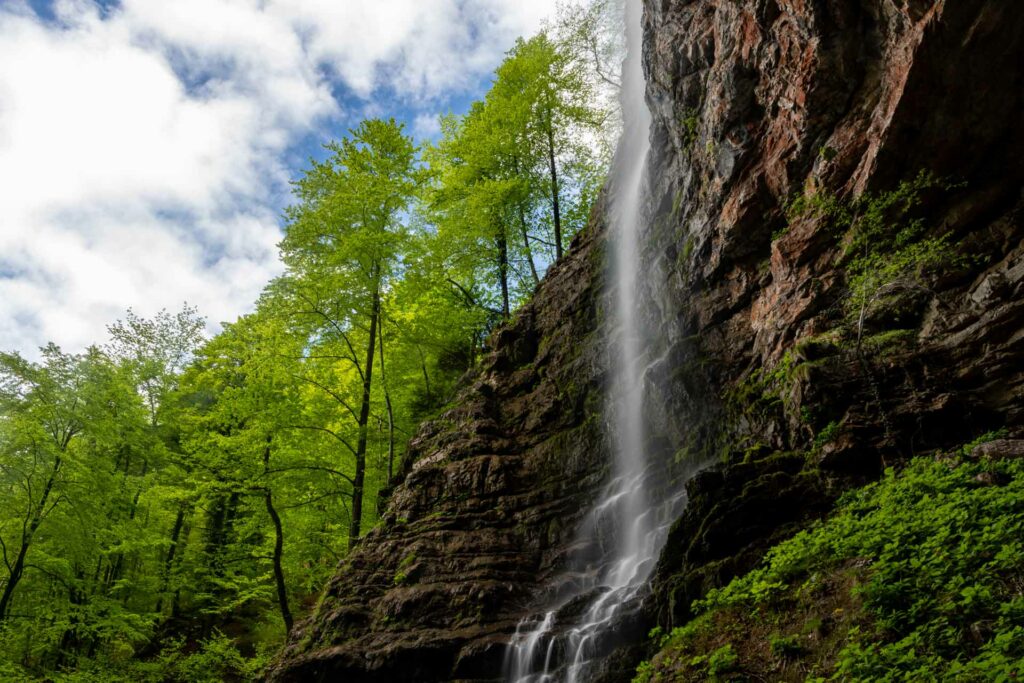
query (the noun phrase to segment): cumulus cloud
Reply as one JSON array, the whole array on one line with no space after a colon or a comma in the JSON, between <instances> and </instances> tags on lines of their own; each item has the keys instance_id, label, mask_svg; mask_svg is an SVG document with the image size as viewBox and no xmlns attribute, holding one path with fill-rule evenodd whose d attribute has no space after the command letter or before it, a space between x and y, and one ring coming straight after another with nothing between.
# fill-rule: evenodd
<instances>
[{"instance_id":1,"label":"cumulus cloud","mask_svg":"<svg viewBox=\"0 0 1024 683\"><path fill-rule=\"evenodd\" d=\"M57 0L43 18L22 1L0 4L0 347L28 352L51 339L73 350L103 339L105 326L130 306L143 315L193 302L213 321L232 319L250 306L267 280L278 272L279 213L287 194L287 181L300 171L288 165L298 147L311 139L326 139L359 114L385 109L382 100L405 102L412 132L424 138L436 134L436 113L448 97L473 90L518 36L534 32L553 4L545 0L126 0L114 6L79 0Z\"/></svg>"},{"instance_id":2,"label":"cumulus cloud","mask_svg":"<svg viewBox=\"0 0 1024 683\"><path fill-rule=\"evenodd\" d=\"M440 114L434 113L423 113L416 116L413 122L412 129L413 135L418 139L432 139L438 137L441 132Z\"/></svg>"}]
</instances>

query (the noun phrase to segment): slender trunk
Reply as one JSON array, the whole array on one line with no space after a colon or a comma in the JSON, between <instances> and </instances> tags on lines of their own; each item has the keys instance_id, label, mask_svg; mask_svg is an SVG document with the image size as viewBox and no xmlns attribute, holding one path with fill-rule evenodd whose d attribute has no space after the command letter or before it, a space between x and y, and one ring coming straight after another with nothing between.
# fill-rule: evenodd
<instances>
[{"instance_id":1,"label":"slender trunk","mask_svg":"<svg viewBox=\"0 0 1024 683\"><path fill-rule=\"evenodd\" d=\"M108 589L114 587L112 586L124 576L125 560L125 556L123 552L119 551L114 556L106 577L106 585ZM137 515L138 505L143 487L141 483L135 493L132 499L128 517L129 521L134 521ZM144 478L148 470L148 461L144 460L140 475L140 479ZM126 605L130 594L126 591L122 598L122 603ZM129 476L127 461L126 460L125 479Z\"/></svg>"},{"instance_id":2,"label":"slender trunk","mask_svg":"<svg viewBox=\"0 0 1024 683\"><path fill-rule=\"evenodd\" d=\"M170 620L173 621L179 618L181 614L181 586L177 585L174 589L171 602ZM190 511L187 511L184 526L181 533L182 543L181 547L183 550L185 544L189 538L191 533L191 528ZM171 568L172 577L176 567L180 567L182 564L183 552L178 552Z\"/></svg>"},{"instance_id":3,"label":"slender trunk","mask_svg":"<svg viewBox=\"0 0 1024 683\"><path fill-rule=\"evenodd\" d=\"M372 382L372 373L375 354L375 347L380 311L380 277L375 276L366 359L363 378L363 389L358 424L358 439L356 453L356 465L353 483L352 508L349 535L349 547L353 548L360 534L365 475L367 440Z\"/></svg>"},{"instance_id":4,"label":"slender trunk","mask_svg":"<svg viewBox=\"0 0 1024 683\"><path fill-rule=\"evenodd\" d=\"M291 632L293 625L293 618L289 608L287 592L282 562L283 554L283 529L280 517L273 504L271 488L268 484L264 489L264 497L266 508L274 526L275 532L275 542L273 554L273 565L279 606L286 630L286 635ZM269 472L269 463L271 452L270 437L264 451L264 473Z\"/></svg>"},{"instance_id":5,"label":"slender trunk","mask_svg":"<svg viewBox=\"0 0 1024 683\"><path fill-rule=\"evenodd\" d=\"M186 508L185 503L180 503L171 534L170 545L169 545L162 570L161 586L157 603L154 611L159 614L162 612L164 596L167 590L175 557L177 550L182 529L184 524Z\"/></svg>"},{"instance_id":6,"label":"slender trunk","mask_svg":"<svg viewBox=\"0 0 1024 683\"><path fill-rule=\"evenodd\" d=\"M519 213L521 233L523 239L525 252L535 287L539 287L540 279L532 254L532 250L530 245L528 227L523 209L519 206Z\"/></svg>"},{"instance_id":7,"label":"slender trunk","mask_svg":"<svg viewBox=\"0 0 1024 683\"><path fill-rule=\"evenodd\" d=\"M380 361L381 381L384 392L388 421L388 459L387 480L389 486L393 477L393 468L395 449L395 436L393 407L391 402L385 367L385 360L383 330L383 324L378 324L378 334Z\"/></svg>"},{"instance_id":8,"label":"slender trunk","mask_svg":"<svg viewBox=\"0 0 1024 683\"><path fill-rule=\"evenodd\" d=\"M271 488L267 487L265 491L265 501L267 510L275 527L275 544L273 554L273 562L275 579L279 605L286 630L286 634L291 632L293 625L293 618L289 609L287 593L282 563L283 553L283 530L281 520L273 504Z\"/></svg>"},{"instance_id":9,"label":"slender trunk","mask_svg":"<svg viewBox=\"0 0 1024 683\"><path fill-rule=\"evenodd\" d=\"M81 651L87 642L90 649L94 649L95 637L87 636L88 640L83 643L83 637L79 630L81 623L80 611L72 608L69 612L69 623L62 636L58 647L57 668L62 668L73 662L72 654ZM68 603L74 607L80 607L86 604L86 595L82 588L73 584L65 584L68 592ZM76 567L75 574L75 579L81 583L84 578L84 571Z\"/></svg>"},{"instance_id":10,"label":"slender trunk","mask_svg":"<svg viewBox=\"0 0 1024 683\"><path fill-rule=\"evenodd\" d=\"M226 559L229 547L232 541L234 521L236 517L240 496L239 491L231 491L226 497L220 496L211 513L205 548L206 560L210 573L207 584L201 592L206 593L210 605L220 604L229 590L220 580L224 578L227 572ZM211 609L202 621L200 633L202 638L209 638L220 617ZM177 602L178 594L175 594L175 608Z\"/></svg>"},{"instance_id":11,"label":"slender trunk","mask_svg":"<svg viewBox=\"0 0 1024 683\"><path fill-rule=\"evenodd\" d=\"M560 259L563 253L562 242L562 232L560 210L560 197L558 177L555 155L554 142L553 124L550 120L550 112L547 130L548 155L550 174L553 214L553 220L555 244L556 248L556 260Z\"/></svg>"},{"instance_id":12,"label":"slender trunk","mask_svg":"<svg viewBox=\"0 0 1024 683\"><path fill-rule=\"evenodd\" d=\"M517 207L518 211L521 233L523 240L525 253L534 283L535 287L539 286L540 280L533 257L529 237L529 232L524 210L521 204ZM520 171L519 160L513 157L514 172L519 175Z\"/></svg>"},{"instance_id":13,"label":"slender trunk","mask_svg":"<svg viewBox=\"0 0 1024 683\"><path fill-rule=\"evenodd\" d=\"M508 281L508 248L506 236L503 228L497 238L499 275L502 297L502 319L507 320L510 316L509 284Z\"/></svg>"},{"instance_id":14,"label":"slender trunk","mask_svg":"<svg viewBox=\"0 0 1024 683\"><path fill-rule=\"evenodd\" d=\"M9 576L0 599L0 624L5 620L15 590L23 575L25 567L26 556L34 535L42 521L46 505L62 463L62 459L59 455L55 458L53 468L38 503L32 510L32 516L22 534L21 545L15 563L11 567Z\"/></svg>"},{"instance_id":15,"label":"slender trunk","mask_svg":"<svg viewBox=\"0 0 1024 683\"><path fill-rule=\"evenodd\" d=\"M426 363L426 359L421 347L417 345L417 351L420 357L422 373L424 382L424 386L426 397L428 404L432 402L432 395L430 385L429 376Z\"/></svg>"}]
</instances>

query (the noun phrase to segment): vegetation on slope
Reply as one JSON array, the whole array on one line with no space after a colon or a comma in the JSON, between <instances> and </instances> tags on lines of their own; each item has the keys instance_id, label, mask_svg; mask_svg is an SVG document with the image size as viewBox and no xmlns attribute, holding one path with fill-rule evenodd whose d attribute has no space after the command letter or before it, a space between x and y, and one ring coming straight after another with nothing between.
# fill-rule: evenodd
<instances>
[{"instance_id":1,"label":"vegetation on slope","mask_svg":"<svg viewBox=\"0 0 1024 683\"><path fill-rule=\"evenodd\" d=\"M1024 460L970 459L971 445L959 453L912 459L902 471L887 470L884 480L845 494L832 516L771 549L760 567L694 603L695 620L668 633L652 632L660 652L639 667L636 682L725 680L848 681L1015 681L1024 673Z\"/></svg>"}]
</instances>

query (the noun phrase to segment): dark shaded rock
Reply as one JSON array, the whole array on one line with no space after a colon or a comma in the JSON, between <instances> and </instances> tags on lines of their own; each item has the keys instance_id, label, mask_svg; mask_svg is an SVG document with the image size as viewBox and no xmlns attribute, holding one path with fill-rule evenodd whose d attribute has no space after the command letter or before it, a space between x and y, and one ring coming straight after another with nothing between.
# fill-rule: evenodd
<instances>
[{"instance_id":1,"label":"dark shaded rock","mask_svg":"<svg viewBox=\"0 0 1024 683\"><path fill-rule=\"evenodd\" d=\"M1017 437L1024 429L1024 258L1020 220L1024 179L1024 16L1001 3L885 0L818 2L764 0L667 2L647 0L649 99L655 117L652 204L677 207L649 236L650 261L674 255L664 269L658 308L674 312L674 336L696 340L706 401L720 395L730 399L722 409L682 406L679 419L701 430L708 419L717 420L716 452L728 451L723 464L689 482L689 505L673 529L654 584L654 610L665 627L689 618L689 602L757 564L766 548L828 511L836 495L916 452L954 447L1004 425ZM842 308L847 286L841 247L828 221L813 213L794 220L785 215L791 197L815 191L846 201L863 193L886 191L922 170L964 182L963 186L922 196L921 217L934 233L952 234L973 262L867 317L864 346L858 351ZM770 398L755 390L758 371L779 369L787 353L793 362ZM796 471L772 464L771 451L804 453L806 464Z\"/></svg>"}]
</instances>

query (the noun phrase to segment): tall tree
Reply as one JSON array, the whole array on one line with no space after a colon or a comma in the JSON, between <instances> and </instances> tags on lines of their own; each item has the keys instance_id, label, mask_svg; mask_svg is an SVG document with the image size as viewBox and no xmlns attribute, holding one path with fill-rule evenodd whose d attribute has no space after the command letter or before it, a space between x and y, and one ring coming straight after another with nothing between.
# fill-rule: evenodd
<instances>
[{"instance_id":1,"label":"tall tree","mask_svg":"<svg viewBox=\"0 0 1024 683\"><path fill-rule=\"evenodd\" d=\"M520 39L497 70L495 83L485 100L487 106L497 112L496 119L505 123L499 134L504 136L516 173L545 176L543 192L549 207L550 226L556 260L562 257L565 232L563 203L567 200L589 202L592 198L597 163L593 135L602 123L602 113L594 107L592 83L587 79L582 62L568 49L543 32L528 40ZM539 190L538 182L534 181L532 190ZM573 233L580 226L572 226Z\"/></svg>"},{"instance_id":2,"label":"tall tree","mask_svg":"<svg viewBox=\"0 0 1024 683\"><path fill-rule=\"evenodd\" d=\"M318 296L299 295L299 310L307 312L309 347L338 349L346 364L357 373L361 385L353 415L356 422L355 469L349 538L354 544L361 532L365 486L368 431L383 297L393 278L400 272L407 237L406 214L421 181L415 144L394 120L366 120L339 143L327 146L333 154L323 163L314 162L311 169L295 184L298 203L287 211L286 236L280 247L291 278L299 282L293 293L317 283ZM360 340L364 353L355 352Z\"/></svg>"}]
</instances>

